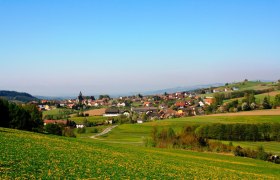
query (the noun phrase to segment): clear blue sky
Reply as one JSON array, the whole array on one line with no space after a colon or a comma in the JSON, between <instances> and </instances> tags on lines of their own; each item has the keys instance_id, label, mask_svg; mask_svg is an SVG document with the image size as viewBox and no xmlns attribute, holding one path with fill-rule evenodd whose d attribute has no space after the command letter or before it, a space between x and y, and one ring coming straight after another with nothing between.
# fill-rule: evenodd
<instances>
[{"instance_id":1,"label":"clear blue sky","mask_svg":"<svg viewBox=\"0 0 280 180\"><path fill-rule=\"evenodd\" d=\"M0 89L23 91L36 95L76 95L81 89L84 94L117 93L136 92L181 86L186 86L209 83L238 81L246 78L253 79L273 80L280 79L280 0L236 0L232 1L218 0L125 0L35 0L0 0Z\"/></svg>"}]
</instances>

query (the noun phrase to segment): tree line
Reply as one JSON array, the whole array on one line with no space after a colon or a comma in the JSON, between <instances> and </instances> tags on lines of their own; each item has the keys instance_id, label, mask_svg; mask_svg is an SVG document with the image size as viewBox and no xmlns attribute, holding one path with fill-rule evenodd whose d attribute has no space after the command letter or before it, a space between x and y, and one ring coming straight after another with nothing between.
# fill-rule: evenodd
<instances>
[{"instance_id":1,"label":"tree line","mask_svg":"<svg viewBox=\"0 0 280 180\"><path fill-rule=\"evenodd\" d=\"M188 149L188 150L205 151L215 152L222 153L220 152L227 153L232 153L236 156L248 157L256 159L259 159L267 161L271 161L279 164L280 162L279 156L269 153L265 152L263 147L258 147L257 151L249 148L243 148L239 146L234 147L231 142L229 144L225 144L221 142L217 141L209 140L209 138L204 136L196 131L202 126L196 125L194 126L187 126L180 132L176 132L171 128L165 129L167 128L160 129L155 126L152 131L150 138L146 138L144 142L147 147L171 148Z\"/></svg>"},{"instance_id":2,"label":"tree line","mask_svg":"<svg viewBox=\"0 0 280 180\"><path fill-rule=\"evenodd\" d=\"M8 101L4 99L0 99L0 126L2 127L11 128L30 131L38 131L43 127L42 114L35 105L32 104L18 105L14 103L8 102Z\"/></svg>"},{"instance_id":3,"label":"tree line","mask_svg":"<svg viewBox=\"0 0 280 180\"><path fill-rule=\"evenodd\" d=\"M195 130L195 134L200 137L212 139L222 140L237 141L280 141L280 123L272 123L250 124L240 124L236 123L238 124L216 124L202 125L196 128Z\"/></svg>"}]
</instances>

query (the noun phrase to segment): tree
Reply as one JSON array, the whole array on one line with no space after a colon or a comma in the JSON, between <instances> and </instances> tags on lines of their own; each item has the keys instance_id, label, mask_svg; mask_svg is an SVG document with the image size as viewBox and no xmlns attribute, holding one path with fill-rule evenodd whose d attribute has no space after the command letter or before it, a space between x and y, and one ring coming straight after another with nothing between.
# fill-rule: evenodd
<instances>
[{"instance_id":1,"label":"tree","mask_svg":"<svg viewBox=\"0 0 280 180\"><path fill-rule=\"evenodd\" d=\"M7 100L1 99L0 100L0 127L9 127L10 118L9 117L9 105Z\"/></svg>"},{"instance_id":2,"label":"tree","mask_svg":"<svg viewBox=\"0 0 280 180\"><path fill-rule=\"evenodd\" d=\"M102 98L110 99L110 96L108 95L100 95L99 98L99 100L104 99Z\"/></svg>"},{"instance_id":3,"label":"tree","mask_svg":"<svg viewBox=\"0 0 280 180\"><path fill-rule=\"evenodd\" d=\"M242 111L249 111L250 109L250 107L248 103L246 102L242 103L242 107L241 105Z\"/></svg>"},{"instance_id":4,"label":"tree","mask_svg":"<svg viewBox=\"0 0 280 180\"><path fill-rule=\"evenodd\" d=\"M43 127L42 114L38 109L36 106L37 105L29 104L31 105L26 105L23 107L30 115L30 120L29 120L32 127L35 128L41 128Z\"/></svg>"},{"instance_id":5,"label":"tree","mask_svg":"<svg viewBox=\"0 0 280 180\"><path fill-rule=\"evenodd\" d=\"M275 107L276 106L280 106L280 94L277 94L275 97L274 102Z\"/></svg>"},{"instance_id":6,"label":"tree","mask_svg":"<svg viewBox=\"0 0 280 180\"><path fill-rule=\"evenodd\" d=\"M270 103L267 97L265 97L263 101L262 105L264 109L271 109L272 107L270 104Z\"/></svg>"},{"instance_id":7,"label":"tree","mask_svg":"<svg viewBox=\"0 0 280 180\"><path fill-rule=\"evenodd\" d=\"M215 93L214 96L215 100L215 104L218 105L222 105L223 103L223 101L225 97L224 93Z\"/></svg>"},{"instance_id":8,"label":"tree","mask_svg":"<svg viewBox=\"0 0 280 180\"><path fill-rule=\"evenodd\" d=\"M62 133L62 129L60 125L56 124L47 124L45 127L45 131L48 133L56 135L60 135L61 137Z\"/></svg>"},{"instance_id":9,"label":"tree","mask_svg":"<svg viewBox=\"0 0 280 180\"><path fill-rule=\"evenodd\" d=\"M138 98L142 99L143 97L144 96L139 93L137 96Z\"/></svg>"},{"instance_id":10,"label":"tree","mask_svg":"<svg viewBox=\"0 0 280 180\"><path fill-rule=\"evenodd\" d=\"M11 103L9 105L9 110L10 122L9 127L17 129L26 130L32 130L32 124L30 123L31 115L20 106L15 105L17 104Z\"/></svg>"}]
</instances>

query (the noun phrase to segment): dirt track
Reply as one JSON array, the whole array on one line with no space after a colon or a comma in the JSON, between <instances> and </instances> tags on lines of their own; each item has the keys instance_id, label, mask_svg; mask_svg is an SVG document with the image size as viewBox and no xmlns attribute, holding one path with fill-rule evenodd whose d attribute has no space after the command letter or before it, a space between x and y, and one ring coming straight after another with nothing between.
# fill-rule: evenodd
<instances>
[{"instance_id":1,"label":"dirt track","mask_svg":"<svg viewBox=\"0 0 280 180\"><path fill-rule=\"evenodd\" d=\"M280 108L276 108L278 109L265 110L261 110L249 111L233 113L229 113L213 114L207 116L236 116L251 115L280 115Z\"/></svg>"}]
</instances>

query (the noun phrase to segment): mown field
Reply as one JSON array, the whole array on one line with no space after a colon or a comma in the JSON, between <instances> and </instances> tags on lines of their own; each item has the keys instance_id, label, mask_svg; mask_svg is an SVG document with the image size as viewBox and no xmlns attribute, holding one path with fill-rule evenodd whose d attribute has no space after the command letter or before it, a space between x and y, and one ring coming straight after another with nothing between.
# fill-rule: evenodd
<instances>
[{"instance_id":1,"label":"mown field","mask_svg":"<svg viewBox=\"0 0 280 180\"><path fill-rule=\"evenodd\" d=\"M83 122L85 119L89 122L101 123L107 120L108 119L107 117L99 116L89 116L87 117L74 117L68 118L71 120L76 122L74 123L80 124L78 123L83 123Z\"/></svg>"},{"instance_id":2,"label":"mown field","mask_svg":"<svg viewBox=\"0 0 280 180\"><path fill-rule=\"evenodd\" d=\"M84 178L101 179L135 179L139 178L156 179L278 179L280 176L280 166L269 162L251 159L211 153L194 152L182 150L151 148L140 147L124 144L109 143L97 140L68 138L33 133L22 131L0 128L0 179L80 179Z\"/></svg>"}]
</instances>

